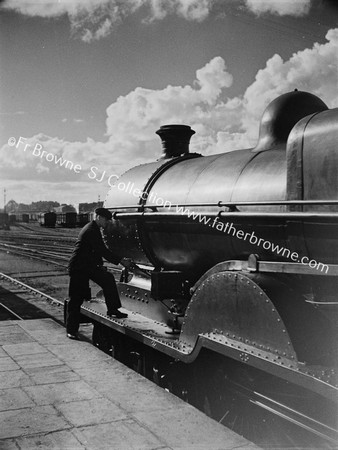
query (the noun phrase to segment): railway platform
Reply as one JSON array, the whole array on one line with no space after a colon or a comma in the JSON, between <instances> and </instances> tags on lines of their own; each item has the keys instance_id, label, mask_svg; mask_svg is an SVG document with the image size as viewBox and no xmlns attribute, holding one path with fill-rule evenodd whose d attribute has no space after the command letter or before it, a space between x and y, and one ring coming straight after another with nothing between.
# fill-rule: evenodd
<instances>
[{"instance_id":1,"label":"railway platform","mask_svg":"<svg viewBox=\"0 0 338 450\"><path fill-rule=\"evenodd\" d=\"M81 449L130 450L134 449L155 450L185 450L258 449L255 445L209 418L193 407L167 392L99 350L86 341L74 341L67 339L64 328L51 319L0 321L0 450L29 449Z\"/></svg>"}]
</instances>

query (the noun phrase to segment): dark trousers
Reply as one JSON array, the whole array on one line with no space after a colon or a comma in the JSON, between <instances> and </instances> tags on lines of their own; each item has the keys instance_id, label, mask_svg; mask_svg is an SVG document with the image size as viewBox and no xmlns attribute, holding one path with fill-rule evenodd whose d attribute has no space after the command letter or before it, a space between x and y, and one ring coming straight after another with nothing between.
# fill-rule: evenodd
<instances>
[{"instance_id":1,"label":"dark trousers","mask_svg":"<svg viewBox=\"0 0 338 450\"><path fill-rule=\"evenodd\" d=\"M110 273L98 267L88 272L78 271L74 271L70 272L69 295L69 300L67 310L67 314L66 325L68 333L75 334L78 332L80 320L80 309L84 300L88 298L89 280L92 280L102 288L108 311L112 311L121 307L121 303L113 274Z\"/></svg>"}]
</instances>

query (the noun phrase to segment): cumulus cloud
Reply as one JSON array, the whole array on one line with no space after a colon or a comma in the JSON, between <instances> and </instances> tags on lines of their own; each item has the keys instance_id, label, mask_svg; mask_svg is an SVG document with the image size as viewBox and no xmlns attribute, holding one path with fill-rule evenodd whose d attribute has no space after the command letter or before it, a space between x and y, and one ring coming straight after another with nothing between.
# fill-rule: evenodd
<instances>
[{"instance_id":1,"label":"cumulus cloud","mask_svg":"<svg viewBox=\"0 0 338 450\"><path fill-rule=\"evenodd\" d=\"M247 88L243 98L243 105L246 113L243 117L242 124L247 131L251 130L265 107L269 103L275 98L283 93L296 89L310 92L318 96L331 108L338 106L337 76L338 70L338 28L327 31L326 35L327 43L323 44L314 43L313 48L303 50L293 54L289 60L285 61L277 54L268 60L264 69L259 70L252 85Z\"/></svg>"},{"instance_id":2,"label":"cumulus cloud","mask_svg":"<svg viewBox=\"0 0 338 450\"><path fill-rule=\"evenodd\" d=\"M212 143L210 139L210 134L214 135L216 129L222 129L231 130L232 123L238 121L238 109L240 105L238 101L230 101L225 104L221 100L224 90L232 85L233 77L227 70L224 59L220 57L215 57L202 68L196 71L196 78L192 85L180 86L168 86L161 90L144 89L139 87L125 96L119 97L116 102L107 108L107 133L112 146L116 148L120 146L125 148L127 141L131 149L135 147L135 142L146 144L142 149L145 158L154 158L159 155L158 144L158 138L154 133L161 125L173 123L180 124L188 124L198 133L192 140L192 151L211 151ZM235 115L236 119L226 122L225 117L231 118Z\"/></svg>"},{"instance_id":3,"label":"cumulus cloud","mask_svg":"<svg viewBox=\"0 0 338 450\"><path fill-rule=\"evenodd\" d=\"M213 58L210 62L196 72L196 81L189 86L169 86L161 90L137 88L126 96L120 97L107 110L107 133L110 139L125 145L126 141L131 142L150 142L155 131L161 124L176 123L186 123L193 127L196 132L192 139L192 150L208 153L212 153L247 147L254 146L258 137L259 121L266 106L279 95L296 89L307 91L319 96L330 107L338 106L337 78L338 28L330 31L326 34L327 43L314 45L312 49L306 49L293 54L290 59L285 61L277 54L268 59L265 67L258 71L254 82L248 87L243 96L224 100L226 91L233 81L232 76L227 70L224 60L220 57Z\"/></svg>"},{"instance_id":4,"label":"cumulus cloud","mask_svg":"<svg viewBox=\"0 0 338 450\"><path fill-rule=\"evenodd\" d=\"M196 79L186 86L168 86L164 89L154 90L139 87L124 96L121 96L107 108L106 131L106 142L97 142L89 138L84 142L70 142L40 134L26 140L32 146L25 152L22 146L16 148L5 144L0 151L1 166L0 175L9 180L38 180L45 183L83 183L83 193L95 188L103 193L108 191L107 177L112 174L118 175L133 166L157 159L161 153L160 139L154 132L162 125L173 123L190 125L196 132L191 141L191 150L205 154L210 154L252 147L257 143L260 119L265 108L271 101L280 95L295 89L311 92L319 97L331 108L338 106L337 76L338 68L338 29L331 29L326 36L327 42L293 54L290 59L285 61L277 53L268 60L265 67L258 71L255 79L242 96L227 98L226 91L235 82L223 59L217 56L196 71ZM44 150L81 166L81 172L77 173L42 157L32 155L32 148L39 142ZM89 179L90 167L95 167L96 178ZM102 183L97 182L106 170Z\"/></svg>"},{"instance_id":5,"label":"cumulus cloud","mask_svg":"<svg viewBox=\"0 0 338 450\"><path fill-rule=\"evenodd\" d=\"M258 15L266 13L274 14L282 16L286 15L297 16L301 16L305 15L309 12L311 5L311 0L245 0L246 5L248 9Z\"/></svg>"},{"instance_id":6,"label":"cumulus cloud","mask_svg":"<svg viewBox=\"0 0 338 450\"><path fill-rule=\"evenodd\" d=\"M176 2L177 14L188 20L194 20L201 21L205 19L209 14L212 4L212 0L182 0Z\"/></svg>"},{"instance_id":7,"label":"cumulus cloud","mask_svg":"<svg viewBox=\"0 0 338 450\"><path fill-rule=\"evenodd\" d=\"M225 6L223 0L56 0L5 0L3 7L31 17L56 18L67 15L70 22L72 36L80 38L87 43L107 37L126 17L138 11L142 11L143 17L143 23L151 23L157 20L162 20L170 14L174 14L186 20L201 22L208 17L213 7L218 3L218 8ZM243 0L248 9L257 15L265 13L283 15L301 16L307 14L310 8L311 0ZM243 3L239 0L234 6L240 8Z\"/></svg>"},{"instance_id":8,"label":"cumulus cloud","mask_svg":"<svg viewBox=\"0 0 338 450\"><path fill-rule=\"evenodd\" d=\"M169 14L175 14L187 20L196 21L200 22L208 16L214 0L97 0L9 0L5 0L3 8L16 11L27 16L34 17L55 18L67 15L71 25L72 35L79 37L85 42L89 42L103 38L109 35L115 27L123 21L128 16L134 13L142 8L145 14L143 22L148 23L158 20L162 20Z\"/></svg>"},{"instance_id":9,"label":"cumulus cloud","mask_svg":"<svg viewBox=\"0 0 338 450\"><path fill-rule=\"evenodd\" d=\"M187 20L195 20L199 22L204 20L209 14L214 2L213 0L172 0L170 3L166 0L144 0L140 3L147 4L150 8L149 16L143 21L147 22L151 22L155 20L162 20L169 14L175 14Z\"/></svg>"},{"instance_id":10,"label":"cumulus cloud","mask_svg":"<svg viewBox=\"0 0 338 450\"><path fill-rule=\"evenodd\" d=\"M232 85L233 79L232 75L227 72L224 60L220 57L215 57L201 69L197 70L195 84L196 88L189 86L169 86L161 90L156 90L137 88L125 96L119 97L116 102L109 106L107 110L107 134L114 137L117 130L123 130L123 139L126 134L134 137L138 136L142 140L148 140L150 130L155 131L163 122L170 122L181 123L186 120L199 121L199 117L207 116L212 107L214 107L223 89Z\"/></svg>"},{"instance_id":11,"label":"cumulus cloud","mask_svg":"<svg viewBox=\"0 0 338 450\"><path fill-rule=\"evenodd\" d=\"M72 180L72 172L69 170L64 170L64 166L55 163L54 160L49 161L50 157L46 158L46 154L53 155L57 158L61 157L71 161L76 164L80 161L81 153L87 149L83 142L81 145L81 150L79 150L79 143L63 141L57 138L50 137L41 133L31 137L17 137L15 146L7 144L2 147L0 151L1 165L0 174L9 179L17 179L34 180L37 172L39 175L39 180L53 182L59 181L61 176L63 180ZM41 151L45 151L44 155Z\"/></svg>"}]
</instances>

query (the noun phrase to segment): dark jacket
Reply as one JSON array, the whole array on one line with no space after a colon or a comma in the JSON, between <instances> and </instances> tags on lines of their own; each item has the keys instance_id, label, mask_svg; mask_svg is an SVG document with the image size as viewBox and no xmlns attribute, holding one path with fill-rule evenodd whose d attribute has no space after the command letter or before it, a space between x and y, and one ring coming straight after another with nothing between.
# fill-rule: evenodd
<instances>
[{"instance_id":1,"label":"dark jacket","mask_svg":"<svg viewBox=\"0 0 338 450\"><path fill-rule=\"evenodd\" d=\"M102 257L114 264L118 264L120 262L121 258L110 251L105 245L101 235L100 228L94 220L84 226L84 227L80 232L70 259L68 267L69 272L78 271L89 271L99 266L103 265Z\"/></svg>"}]
</instances>

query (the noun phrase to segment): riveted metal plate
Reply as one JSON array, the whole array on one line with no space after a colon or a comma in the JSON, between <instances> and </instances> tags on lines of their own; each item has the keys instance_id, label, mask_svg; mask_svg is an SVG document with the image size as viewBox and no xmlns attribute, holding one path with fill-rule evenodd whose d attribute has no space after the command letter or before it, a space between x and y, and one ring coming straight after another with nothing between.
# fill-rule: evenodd
<instances>
[{"instance_id":1,"label":"riveted metal plate","mask_svg":"<svg viewBox=\"0 0 338 450\"><path fill-rule=\"evenodd\" d=\"M224 271L218 274L212 274L198 288L192 298L189 311L186 315L180 338L190 345L195 345L199 334L215 333L227 336L238 343L242 349L244 345L249 345L259 350L295 361L297 357L291 342L290 337L284 324L272 301L261 288L253 280L243 273L228 272Z\"/></svg>"}]
</instances>

